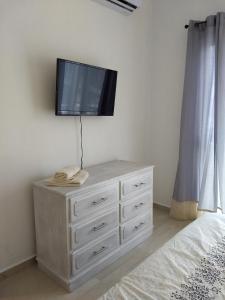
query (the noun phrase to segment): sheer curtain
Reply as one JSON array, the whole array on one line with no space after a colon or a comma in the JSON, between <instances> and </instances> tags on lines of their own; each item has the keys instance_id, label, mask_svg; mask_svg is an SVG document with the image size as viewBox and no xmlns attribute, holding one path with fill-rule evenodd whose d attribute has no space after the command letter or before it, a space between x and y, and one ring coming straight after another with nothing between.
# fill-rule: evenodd
<instances>
[{"instance_id":1,"label":"sheer curtain","mask_svg":"<svg viewBox=\"0 0 225 300\"><path fill-rule=\"evenodd\" d=\"M181 122L179 159L171 210L171 216L180 219L193 219L197 217L198 210L216 211L220 207L225 213L225 13L219 13L215 16L209 16L204 23L191 21L189 25L185 78Z\"/></svg>"}]
</instances>

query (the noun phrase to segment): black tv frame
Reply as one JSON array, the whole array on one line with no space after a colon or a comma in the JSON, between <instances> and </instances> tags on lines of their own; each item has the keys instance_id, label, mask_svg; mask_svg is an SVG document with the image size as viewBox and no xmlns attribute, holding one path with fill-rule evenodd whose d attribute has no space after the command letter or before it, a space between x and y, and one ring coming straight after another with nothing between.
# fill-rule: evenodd
<instances>
[{"instance_id":1,"label":"black tv frame","mask_svg":"<svg viewBox=\"0 0 225 300\"><path fill-rule=\"evenodd\" d=\"M58 100L57 102L58 94L58 77L59 63L63 61L64 62L72 63L73 64L86 66L90 68L98 69L103 70L107 70L111 71L116 72L116 77L117 77L118 71L111 69L101 67L93 65L83 63L75 61L72 61L67 59L57 58L56 78L56 85L55 104L55 115L58 116L69 116L73 117L80 116L95 117L114 116L115 100L114 98L114 102L113 113L109 115L106 114L102 115L95 115L89 114L91 115L85 114L72 114L74 115L68 114L58 114ZM115 90L115 98L116 96L116 88ZM115 79L117 80L117 78Z\"/></svg>"}]
</instances>

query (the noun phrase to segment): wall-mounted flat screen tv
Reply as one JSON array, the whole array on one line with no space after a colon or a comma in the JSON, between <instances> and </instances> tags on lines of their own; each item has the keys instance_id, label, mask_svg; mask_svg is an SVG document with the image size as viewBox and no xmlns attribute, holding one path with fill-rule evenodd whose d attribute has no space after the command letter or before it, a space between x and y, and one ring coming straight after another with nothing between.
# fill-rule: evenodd
<instances>
[{"instance_id":1,"label":"wall-mounted flat screen tv","mask_svg":"<svg viewBox=\"0 0 225 300\"><path fill-rule=\"evenodd\" d=\"M117 79L117 71L102 68L81 63L58 58L57 63L56 97L55 114L63 116L78 116L82 115L87 116L112 116L114 113L114 108Z\"/></svg>"}]
</instances>

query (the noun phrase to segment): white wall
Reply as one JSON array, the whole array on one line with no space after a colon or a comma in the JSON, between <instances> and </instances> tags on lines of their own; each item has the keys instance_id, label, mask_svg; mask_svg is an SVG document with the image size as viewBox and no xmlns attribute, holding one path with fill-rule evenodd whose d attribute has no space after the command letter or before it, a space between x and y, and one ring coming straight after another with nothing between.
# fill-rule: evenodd
<instances>
[{"instance_id":1,"label":"white wall","mask_svg":"<svg viewBox=\"0 0 225 300\"><path fill-rule=\"evenodd\" d=\"M225 0L153 0L153 13L152 26L153 30L152 69L152 81L151 79L152 89L151 102L149 105L149 112L150 114L148 119L146 139L147 143L146 148L146 160L155 164L155 201L169 207L173 190L178 157L180 122L185 62L186 50L186 42L187 32L183 27L190 19L199 20L204 20L208 15L213 14L219 11L225 11Z\"/></svg>"},{"instance_id":2,"label":"white wall","mask_svg":"<svg viewBox=\"0 0 225 300\"><path fill-rule=\"evenodd\" d=\"M144 122L146 111L145 104L149 99L149 72L151 4L150 0L145 1L144 8L127 17L89 0L2 0L0 4L0 34L1 40L0 55L1 59L0 72L0 97L1 101L0 118L0 255L0 271L9 267L33 255L35 251L34 240L34 224L31 181L51 175L57 169L70 164L79 163L79 131L78 120L72 117L54 117L54 109L55 75L56 57L64 58L115 69L119 71L115 113L115 117L96 117L84 118L84 158L85 166L117 158L142 161L144 152Z\"/></svg>"}]
</instances>

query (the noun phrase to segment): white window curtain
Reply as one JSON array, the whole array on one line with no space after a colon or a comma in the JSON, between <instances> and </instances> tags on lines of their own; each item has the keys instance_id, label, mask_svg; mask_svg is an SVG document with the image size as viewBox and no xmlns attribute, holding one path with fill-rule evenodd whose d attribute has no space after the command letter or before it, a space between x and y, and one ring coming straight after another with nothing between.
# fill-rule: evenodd
<instances>
[{"instance_id":1,"label":"white window curtain","mask_svg":"<svg viewBox=\"0 0 225 300\"><path fill-rule=\"evenodd\" d=\"M215 16L209 16L205 22L190 21L188 32L188 39L186 65L181 122L179 159L170 215L178 219L193 219L197 217L198 210L216 211L219 207L225 213L225 13L219 13Z\"/></svg>"}]
</instances>

